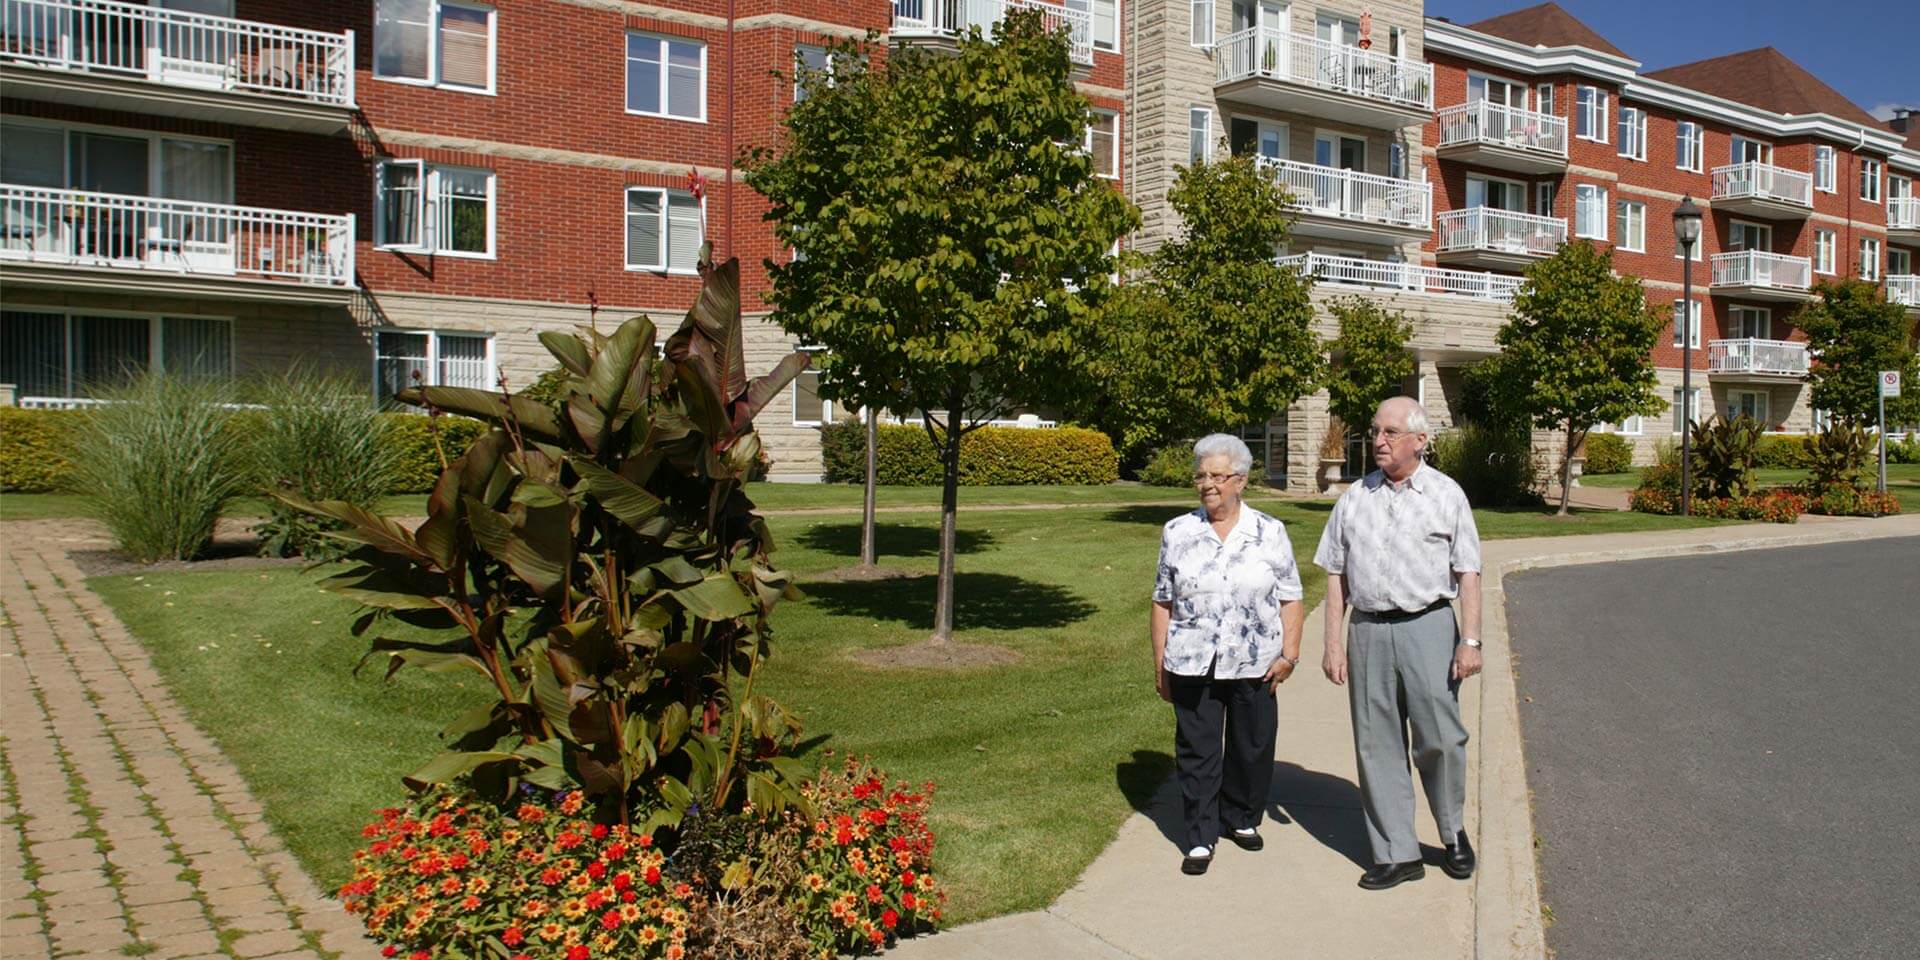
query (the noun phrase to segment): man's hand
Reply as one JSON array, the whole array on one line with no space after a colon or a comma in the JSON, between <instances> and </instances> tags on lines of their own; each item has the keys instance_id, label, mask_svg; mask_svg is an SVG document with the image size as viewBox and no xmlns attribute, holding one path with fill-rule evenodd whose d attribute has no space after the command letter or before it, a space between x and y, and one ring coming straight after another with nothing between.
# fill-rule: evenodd
<instances>
[{"instance_id":1,"label":"man's hand","mask_svg":"<svg viewBox=\"0 0 1920 960\"><path fill-rule=\"evenodd\" d=\"M1482 668L1482 653L1480 649L1460 642L1456 647L1456 654L1452 666L1451 675L1454 680L1463 680L1479 673Z\"/></svg>"},{"instance_id":2,"label":"man's hand","mask_svg":"<svg viewBox=\"0 0 1920 960\"><path fill-rule=\"evenodd\" d=\"M1163 665L1155 664L1155 686L1158 694L1162 700L1171 703L1171 697L1167 673Z\"/></svg>"},{"instance_id":3,"label":"man's hand","mask_svg":"<svg viewBox=\"0 0 1920 960\"><path fill-rule=\"evenodd\" d=\"M1346 652L1343 645L1335 642L1328 642L1325 646L1322 661L1323 671L1329 680L1336 685L1344 685L1348 678L1348 664Z\"/></svg>"},{"instance_id":4,"label":"man's hand","mask_svg":"<svg viewBox=\"0 0 1920 960\"><path fill-rule=\"evenodd\" d=\"M1263 678L1270 693L1274 691L1278 685L1290 677L1295 668L1293 664L1283 657L1276 657Z\"/></svg>"}]
</instances>

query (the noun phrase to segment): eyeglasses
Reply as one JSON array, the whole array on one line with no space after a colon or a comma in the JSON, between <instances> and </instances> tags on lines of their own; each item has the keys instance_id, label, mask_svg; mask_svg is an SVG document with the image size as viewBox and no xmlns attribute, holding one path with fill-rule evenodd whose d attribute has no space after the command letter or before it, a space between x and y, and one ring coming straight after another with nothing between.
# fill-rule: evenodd
<instances>
[{"instance_id":1,"label":"eyeglasses","mask_svg":"<svg viewBox=\"0 0 1920 960\"><path fill-rule=\"evenodd\" d=\"M1384 437L1390 445L1404 437L1414 434L1414 431L1399 429L1390 429L1382 430L1378 428L1370 427L1367 431L1367 439L1371 442Z\"/></svg>"},{"instance_id":2,"label":"eyeglasses","mask_svg":"<svg viewBox=\"0 0 1920 960\"><path fill-rule=\"evenodd\" d=\"M1193 482L1197 485L1203 485L1209 483L1216 485L1221 485L1232 479L1244 476L1243 474L1237 473L1220 474L1201 472L1196 472L1193 476Z\"/></svg>"}]
</instances>

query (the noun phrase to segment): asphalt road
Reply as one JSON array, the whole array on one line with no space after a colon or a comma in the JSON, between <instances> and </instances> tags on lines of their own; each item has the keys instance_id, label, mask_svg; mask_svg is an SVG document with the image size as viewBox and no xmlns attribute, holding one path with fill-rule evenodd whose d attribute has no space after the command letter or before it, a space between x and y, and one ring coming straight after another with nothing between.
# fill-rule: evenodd
<instances>
[{"instance_id":1,"label":"asphalt road","mask_svg":"<svg viewBox=\"0 0 1920 960\"><path fill-rule=\"evenodd\" d=\"M1912 958L1920 955L1920 539L1908 538L1529 571L1506 580L1509 620L1542 874L1542 900L1552 912L1546 939L1559 960Z\"/></svg>"}]
</instances>

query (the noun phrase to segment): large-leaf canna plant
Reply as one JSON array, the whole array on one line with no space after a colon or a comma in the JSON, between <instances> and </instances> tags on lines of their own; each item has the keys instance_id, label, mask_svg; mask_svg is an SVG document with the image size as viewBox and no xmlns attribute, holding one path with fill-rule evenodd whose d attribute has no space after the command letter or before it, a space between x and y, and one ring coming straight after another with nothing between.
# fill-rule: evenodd
<instances>
[{"instance_id":1,"label":"large-leaf canna plant","mask_svg":"<svg viewBox=\"0 0 1920 960\"><path fill-rule=\"evenodd\" d=\"M446 726L447 749L404 778L415 789L465 778L480 792L504 798L520 785L584 790L604 816L648 830L676 826L690 806L768 811L805 804L797 786L809 772L793 755L800 728L797 717L754 688L769 651L769 610L799 593L771 563L772 538L741 488L761 449L751 418L808 364L805 353L790 354L767 376L747 378L741 339L736 259L716 268L703 258L700 299L657 357L653 323L635 316L610 335L543 333L540 339L565 370L552 401L469 388L418 386L399 395L407 402L487 420L493 428L442 471L427 503L427 519L415 530L343 502L300 503L301 508L345 522L352 566L325 584L369 608L352 626L355 636L372 636L368 659L386 658L388 675L404 667L482 675L497 697ZM394 620L428 630L433 639L391 639L379 629Z\"/></svg>"}]
</instances>

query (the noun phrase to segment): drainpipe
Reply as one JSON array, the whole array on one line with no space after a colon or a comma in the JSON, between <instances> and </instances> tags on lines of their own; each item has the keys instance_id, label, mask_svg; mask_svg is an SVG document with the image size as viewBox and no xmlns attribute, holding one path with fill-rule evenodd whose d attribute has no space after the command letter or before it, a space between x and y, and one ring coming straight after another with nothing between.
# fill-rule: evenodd
<instances>
[{"instance_id":1,"label":"drainpipe","mask_svg":"<svg viewBox=\"0 0 1920 960\"><path fill-rule=\"evenodd\" d=\"M734 220L734 196L733 192L736 120L734 106L735 64L736 57L735 38L735 0L728 0L727 13L727 56L728 60L726 106L727 117L726 128L725 184L724 189L726 216L723 234L725 257L732 257L732 239ZM741 309L737 305L736 314Z\"/></svg>"}]
</instances>

